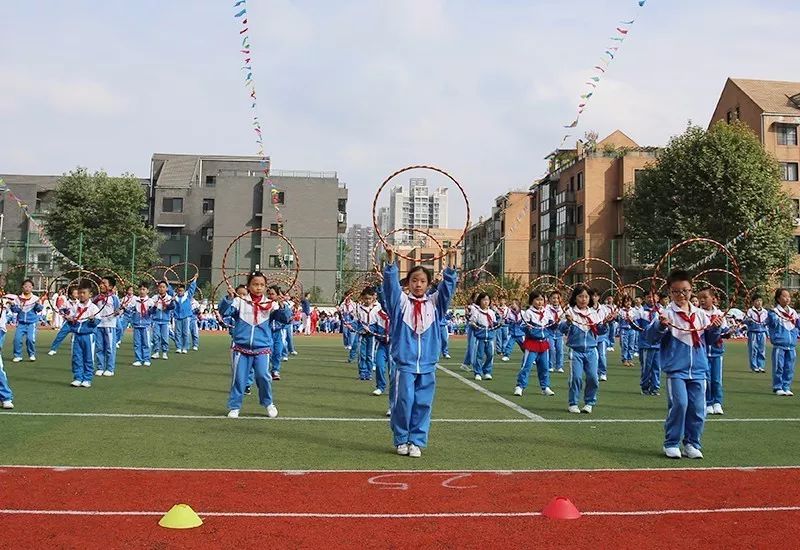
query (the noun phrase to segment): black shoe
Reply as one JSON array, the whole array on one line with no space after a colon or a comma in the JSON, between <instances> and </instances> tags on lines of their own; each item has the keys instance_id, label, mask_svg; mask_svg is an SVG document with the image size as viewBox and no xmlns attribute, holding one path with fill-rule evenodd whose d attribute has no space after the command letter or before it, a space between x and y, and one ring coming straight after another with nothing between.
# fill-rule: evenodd
<instances>
[{"instance_id":1,"label":"black shoe","mask_svg":"<svg viewBox=\"0 0 800 550\"><path fill-rule=\"evenodd\" d=\"M244 395L251 395L252 393L251 386L247 385L249 386L246 386L244 391Z\"/></svg>"}]
</instances>

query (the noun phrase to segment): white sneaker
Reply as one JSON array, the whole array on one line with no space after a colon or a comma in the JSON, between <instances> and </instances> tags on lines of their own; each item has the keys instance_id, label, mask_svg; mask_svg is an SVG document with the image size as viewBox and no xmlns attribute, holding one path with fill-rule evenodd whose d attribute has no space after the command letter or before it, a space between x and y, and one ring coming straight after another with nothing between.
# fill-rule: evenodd
<instances>
[{"instance_id":1,"label":"white sneaker","mask_svg":"<svg viewBox=\"0 0 800 550\"><path fill-rule=\"evenodd\" d=\"M117 348L115 349L119 349L120 345L120 343L116 343L115 347Z\"/></svg>"},{"instance_id":2,"label":"white sneaker","mask_svg":"<svg viewBox=\"0 0 800 550\"><path fill-rule=\"evenodd\" d=\"M383 391L381 389L377 389L377 387L372 393L372 395L377 396L378 396L382 395Z\"/></svg>"},{"instance_id":3,"label":"white sneaker","mask_svg":"<svg viewBox=\"0 0 800 550\"><path fill-rule=\"evenodd\" d=\"M713 406L706 406L706 413L707 415L711 415L715 414L714 411Z\"/></svg>"},{"instance_id":4,"label":"white sneaker","mask_svg":"<svg viewBox=\"0 0 800 550\"><path fill-rule=\"evenodd\" d=\"M198 351L198 346L193 346L192 349L194 351Z\"/></svg>"},{"instance_id":5,"label":"white sneaker","mask_svg":"<svg viewBox=\"0 0 800 550\"><path fill-rule=\"evenodd\" d=\"M553 368L549 368L549 372L555 372L555 369Z\"/></svg>"},{"instance_id":6,"label":"white sneaker","mask_svg":"<svg viewBox=\"0 0 800 550\"><path fill-rule=\"evenodd\" d=\"M562 368L560 368L555 371L558 373L564 373L564 369Z\"/></svg>"},{"instance_id":7,"label":"white sneaker","mask_svg":"<svg viewBox=\"0 0 800 550\"><path fill-rule=\"evenodd\" d=\"M580 414L580 408L576 405L570 405L568 408L568 412L571 413L575 413Z\"/></svg>"},{"instance_id":8,"label":"white sneaker","mask_svg":"<svg viewBox=\"0 0 800 550\"><path fill-rule=\"evenodd\" d=\"M29 361L34 362L36 361L36 357L37 356L33 355L31 357L30 355Z\"/></svg>"},{"instance_id":9,"label":"white sneaker","mask_svg":"<svg viewBox=\"0 0 800 550\"><path fill-rule=\"evenodd\" d=\"M606 374L603 374L599 375L599 381L607 381L607 376Z\"/></svg>"},{"instance_id":10,"label":"white sneaker","mask_svg":"<svg viewBox=\"0 0 800 550\"><path fill-rule=\"evenodd\" d=\"M480 374L476 374L474 377L474 380L479 381L483 380L482 379L482 376ZM781 392L783 391L781 390L780 390Z\"/></svg>"},{"instance_id":11,"label":"white sneaker","mask_svg":"<svg viewBox=\"0 0 800 550\"><path fill-rule=\"evenodd\" d=\"M105 372L101 369L99 369L94 372L95 376L103 376L103 372Z\"/></svg>"},{"instance_id":12,"label":"white sneaker","mask_svg":"<svg viewBox=\"0 0 800 550\"><path fill-rule=\"evenodd\" d=\"M292 350L291 355L296 355L294 356L298 355L298 353L295 349L295 351L293 351Z\"/></svg>"},{"instance_id":13,"label":"white sneaker","mask_svg":"<svg viewBox=\"0 0 800 550\"><path fill-rule=\"evenodd\" d=\"M398 455L404 456L408 456L409 452L409 445L407 444L402 444L397 446L396 451Z\"/></svg>"},{"instance_id":14,"label":"white sneaker","mask_svg":"<svg viewBox=\"0 0 800 550\"><path fill-rule=\"evenodd\" d=\"M116 374L112 371L106 370L107 371L103 371L102 376L108 377L112 377Z\"/></svg>"},{"instance_id":15,"label":"white sneaker","mask_svg":"<svg viewBox=\"0 0 800 550\"><path fill-rule=\"evenodd\" d=\"M167 360L168 358L167 353L163 353L161 358L164 360Z\"/></svg>"},{"instance_id":16,"label":"white sneaker","mask_svg":"<svg viewBox=\"0 0 800 550\"><path fill-rule=\"evenodd\" d=\"M274 418L278 416L278 410L274 404L271 404L266 407L266 411L269 418Z\"/></svg>"},{"instance_id":17,"label":"white sneaker","mask_svg":"<svg viewBox=\"0 0 800 550\"><path fill-rule=\"evenodd\" d=\"M555 392L550 389L552 388L546 387L541 393L546 396L551 396L555 395Z\"/></svg>"},{"instance_id":18,"label":"white sneaker","mask_svg":"<svg viewBox=\"0 0 800 550\"><path fill-rule=\"evenodd\" d=\"M391 417L391 409L389 409L391 408L387 409L385 416L387 417Z\"/></svg>"},{"instance_id":19,"label":"white sneaker","mask_svg":"<svg viewBox=\"0 0 800 550\"><path fill-rule=\"evenodd\" d=\"M784 390L780 389L776 391L775 390L775 395L780 396L785 396L786 394L786 392Z\"/></svg>"},{"instance_id":20,"label":"white sneaker","mask_svg":"<svg viewBox=\"0 0 800 550\"><path fill-rule=\"evenodd\" d=\"M142 366L142 363L138 361L136 361L132 363L132 366L137 367Z\"/></svg>"},{"instance_id":21,"label":"white sneaker","mask_svg":"<svg viewBox=\"0 0 800 550\"><path fill-rule=\"evenodd\" d=\"M12 362L17 363L22 361L22 358L20 357L14 357L12 360Z\"/></svg>"},{"instance_id":22,"label":"white sneaker","mask_svg":"<svg viewBox=\"0 0 800 550\"><path fill-rule=\"evenodd\" d=\"M10 400L6 400L2 402L2 408L8 410L10 410L14 408L13 402Z\"/></svg>"},{"instance_id":23,"label":"white sneaker","mask_svg":"<svg viewBox=\"0 0 800 550\"><path fill-rule=\"evenodd\" d=\"M594 406L586 404L581 410L581 412L587 414L591 414Z\"/></svg>"},{"instance_id":24,"label":"white sneaker","mask_svg":"<svg viewBox=\"0 0 800 550\"><path fill-rule=\"evenodd\" d=\"M514 389L513 394L515 396L522 396L523 394L523 390L520 386L516 386Z\"/></svg>"},{"instance_id":25,"label":"white sneaker","mask_svg":"<svg viewBox=\"0 0 800 550\"><path fill-rule=\"evenodd\" d=\"M608 349L607 347L607 352L614 352L615 350L615 348L613 347L609 347Z\"/></svg>"},{"instance_id":26,"label":"white sneaker","mask_svg":"<svg viewBox=\"0 0 800 550\"><path fill-rule=\"evenodd\" d=\"M471 366L465 364L461 364L459 368L462 370L466 371L470 371L472 370Z\"/></svg>"},{"instance_id":27,"label":"white sneaker","mask_svg":"<svg viewBox=\"0 0 800 550\"><path fill-rule=\"evenodd\" d=\"M794 395L792 391L790 390L785 390L784 393L785 396L792 396Z\"/></svg>"},{"instance_id":28,"label":"white sneaker","mask_svg":"<svg viewBox=\"0 0 800 550\"><path fill-rule=\"evenodd\" d=\"M421 448L413 444L409 444L408 447L408 456L415 458L417 458L421 457Z\"/></svg>"},{"instance_id":29,"label":"white sneaker","mask_svg":"<svg viewBox=\"0 0 800 550\"><path fill-rule=\"evenodd\" d=\"M147 361L146 361L142 364L146 367L147 367L151 366L151 362Z\"/></svg>"},{"instance_id":30,"label":"white sneaker","mask_svg":"<svg viewBox=\"0 0 800 550\"><path fill-rule=\"evenodd\" d=\"M509 361L509 357L505 356L503 356L502 359L503 362L507 362Z\"/></svg>"},{"instance_id":31,"label":"white sneaker","mask_svg":"<svg viewBox=\"0 0 800 550\"><path fill-rule=\"evenodd\" d=\"M484 380L492 380L492 375L490 374L485 374L483 377Z\"/></svg>"},{"instance_id":32,"label":"white sneaker","mask_svg":"<svg viewBox=\"0 0 800 550\"><path fill-rule=\"evenodd\" d=\"M639 353L637 352L633 354L633 357L637 358L639 357ZM665 454L666 452L666 447L665 449Z\"/></svg>"},{"instance_id":33,"label":"white sneaker","mask_svg":"<svg viewBox=\"0 0 800 550\"><path fill-rule=\"evenodd\" d=\"M160 355L157 351L155 354L154 352L151 356L152 359L159 359L160 357Z\"/></svg>"},{"instance_id":34,"label":"white sneaker","mask_svg":"<svg viewBox=\"0 0 800 550\"><path fill-rule=\"evenodd\" d=\"M81 385L81 381L77 380L74 380L69 384L73 387L80 387Z\"/></svg>"},{"instance_id":35,"label":"white sneaker","mask_svg":"<svg viewBox=\"0 0 800 550\"><path fill-rule=\"evenodd\" d=\"M724 412L722 407L720 403L715 403L713 406L713 414L718 415L724 415Z\"/></svg>"},{"instance_id":36,"label":"white sneaker","mask_svg":"<svg viewBox=\"0 0 800 550\"><path fill-rule=\"evenodd\" d=\"M682 457L680 448L676 447L663 447L663 451L665 455L669 458L676 459L680 459Z\"/></svg>"},{"instance_id":37,"label":"white sneaker","mask_svg":"<svg viewBox=\"0 0 800 550\"><path fill-rule=\"evenodd\" d=\"M48 355L51 356L56 355L57 351L55 350L50 350L49 352L48 350Z\"/></svg>"},{"instance_id":38,"label":"white sneaker","mask_svg":"<svg viewBox=\"0 0 800 550\"><path fill-rule=\"evenodd\" d=\"M91 387L92 383L88 381L84 381L80 383L81 388L82 387L87 388Z\"/></svg>"},{"instance_id":39,"label":"white sneaker","mask_svg":"<svg viewBox=\"0 0 800 550\"><path fill-rule=\"evenodd\" d=\"M703 459L703 455L701 451L690 444L686 444L683 451L683 455L691 459Z\"/></svg>"},{"instance_id":40,"label":"white sneaker","mask_svg":"<svg viewBox=\"0 0 800 550\"><path fill-rule=\"evenodd\" d=\"M451 360L451 358L450 354L445 354L444 357L445 358L449 360L450 358Z\"/></svg>"},{"instance_id":41,"label":"white sneaker","mask_svg":"<svg viewBox=\"0 0 800 550\"><path fill-rule=\"evenodd\" d=\"M231 409L227 415L228 418L238 418L240 410L238 409Z\"/></svg>"}]
</instances>

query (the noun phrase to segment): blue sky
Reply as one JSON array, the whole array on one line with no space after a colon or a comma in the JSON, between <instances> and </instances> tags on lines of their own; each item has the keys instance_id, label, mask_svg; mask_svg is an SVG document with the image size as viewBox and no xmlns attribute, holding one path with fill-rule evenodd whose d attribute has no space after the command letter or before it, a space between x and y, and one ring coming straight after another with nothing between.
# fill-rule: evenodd
<instances>
[{"instance_id":1,"label":"blue sky","mask_svg":"<svg viewBox=\"0 0 800 550\"><path fill-rule=\"evenodd\" d=\"M248 5L255 77L266 147L276 169L335 170L350 189L350 223L367 223L374 191L386 175L408 164L431 163L451 172L467 188L474 216L489 213L492 198L508 189L525 187L546 168L542 158L558 145L574 115L579 95L620 19L638 18L583 118L575 136L593 128L604 136L618 127L642 145L663 145L691 121L706 126L727 76L800 81L794 38L800 3L786 0L651 0L640 10L634 0L527 1L359 0L250 0ZM152 152L255 154L251 115L240 68L238 27L231 1L78 1L4 2L0 36L0 173L58 174L78 166L147 176ZM450 225L457 225L463 209L453 194Z\"/></svg>"}]
</instances>

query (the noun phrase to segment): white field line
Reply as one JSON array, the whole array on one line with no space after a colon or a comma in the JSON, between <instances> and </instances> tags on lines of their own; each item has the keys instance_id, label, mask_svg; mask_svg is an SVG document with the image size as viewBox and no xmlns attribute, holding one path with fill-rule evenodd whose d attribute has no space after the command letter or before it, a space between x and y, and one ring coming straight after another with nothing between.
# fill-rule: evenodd
<instances>
[{"instance_id":1,"label":"white field line","mask_svg":"<svg viewBox=\"0 0 800 550\"><path fill-rule=\"evenodd\" d=\"M232 422L244 420L314 422L369 422L386 423L389 419L381 416L371 417L285 417L269 418L265 415L240 416L237 420L229 419L225 414L213 415L191 415L142 413L42 412L18 411L18 412L0 412L0 419L7 417L76 417L80 418L157 419L184 420L221 420ZM555 424L614 424L618 423L645 424L655 423L663 425L664 419L587 418L584 414L580 418L546 419L527 410L509 401L509 404L519 408L521 414L525 414L528 418L497 419L449 418L433 418L431 422L475 424L473 423L502 424L550 423ZM737 423L795 423L800 422L800 418L747 418L715 417L708 418L706 422ZM478 386L484 392L494 399L503 400L505 399ZM470 380L463 379L468 383L472 384Z\"/></svg>"},{"instance_id":2,"label":"white field line","mask_svg":"<svg viewBox=\"0 0 800 550\"><path fill-rule=\"evenodd\" d=\"M462 376L455 372L440 365L436 365L438 369L455 378L482 394L487 396L496 401L510 408L520 414L533 421L544 421L544 418L497 394L490 391L478 384Z\"/></svg>"}]
</instances>

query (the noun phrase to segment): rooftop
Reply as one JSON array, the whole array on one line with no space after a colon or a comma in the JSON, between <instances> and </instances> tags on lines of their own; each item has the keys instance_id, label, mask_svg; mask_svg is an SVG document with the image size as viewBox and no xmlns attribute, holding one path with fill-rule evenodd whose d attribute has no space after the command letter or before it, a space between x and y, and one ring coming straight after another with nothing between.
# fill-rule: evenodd
<instances>
[{"instance_id":1,"label":"rooftop","mask_svg":"<svg viewBox=\"0 0 800 550\"><path fill-rule=\"evenodd\" d=\"M729 80L751 99L761 109L767 113L796 116L800 115L800 82L795 82L729 78Z\"/></svg>"}]
</instances>

